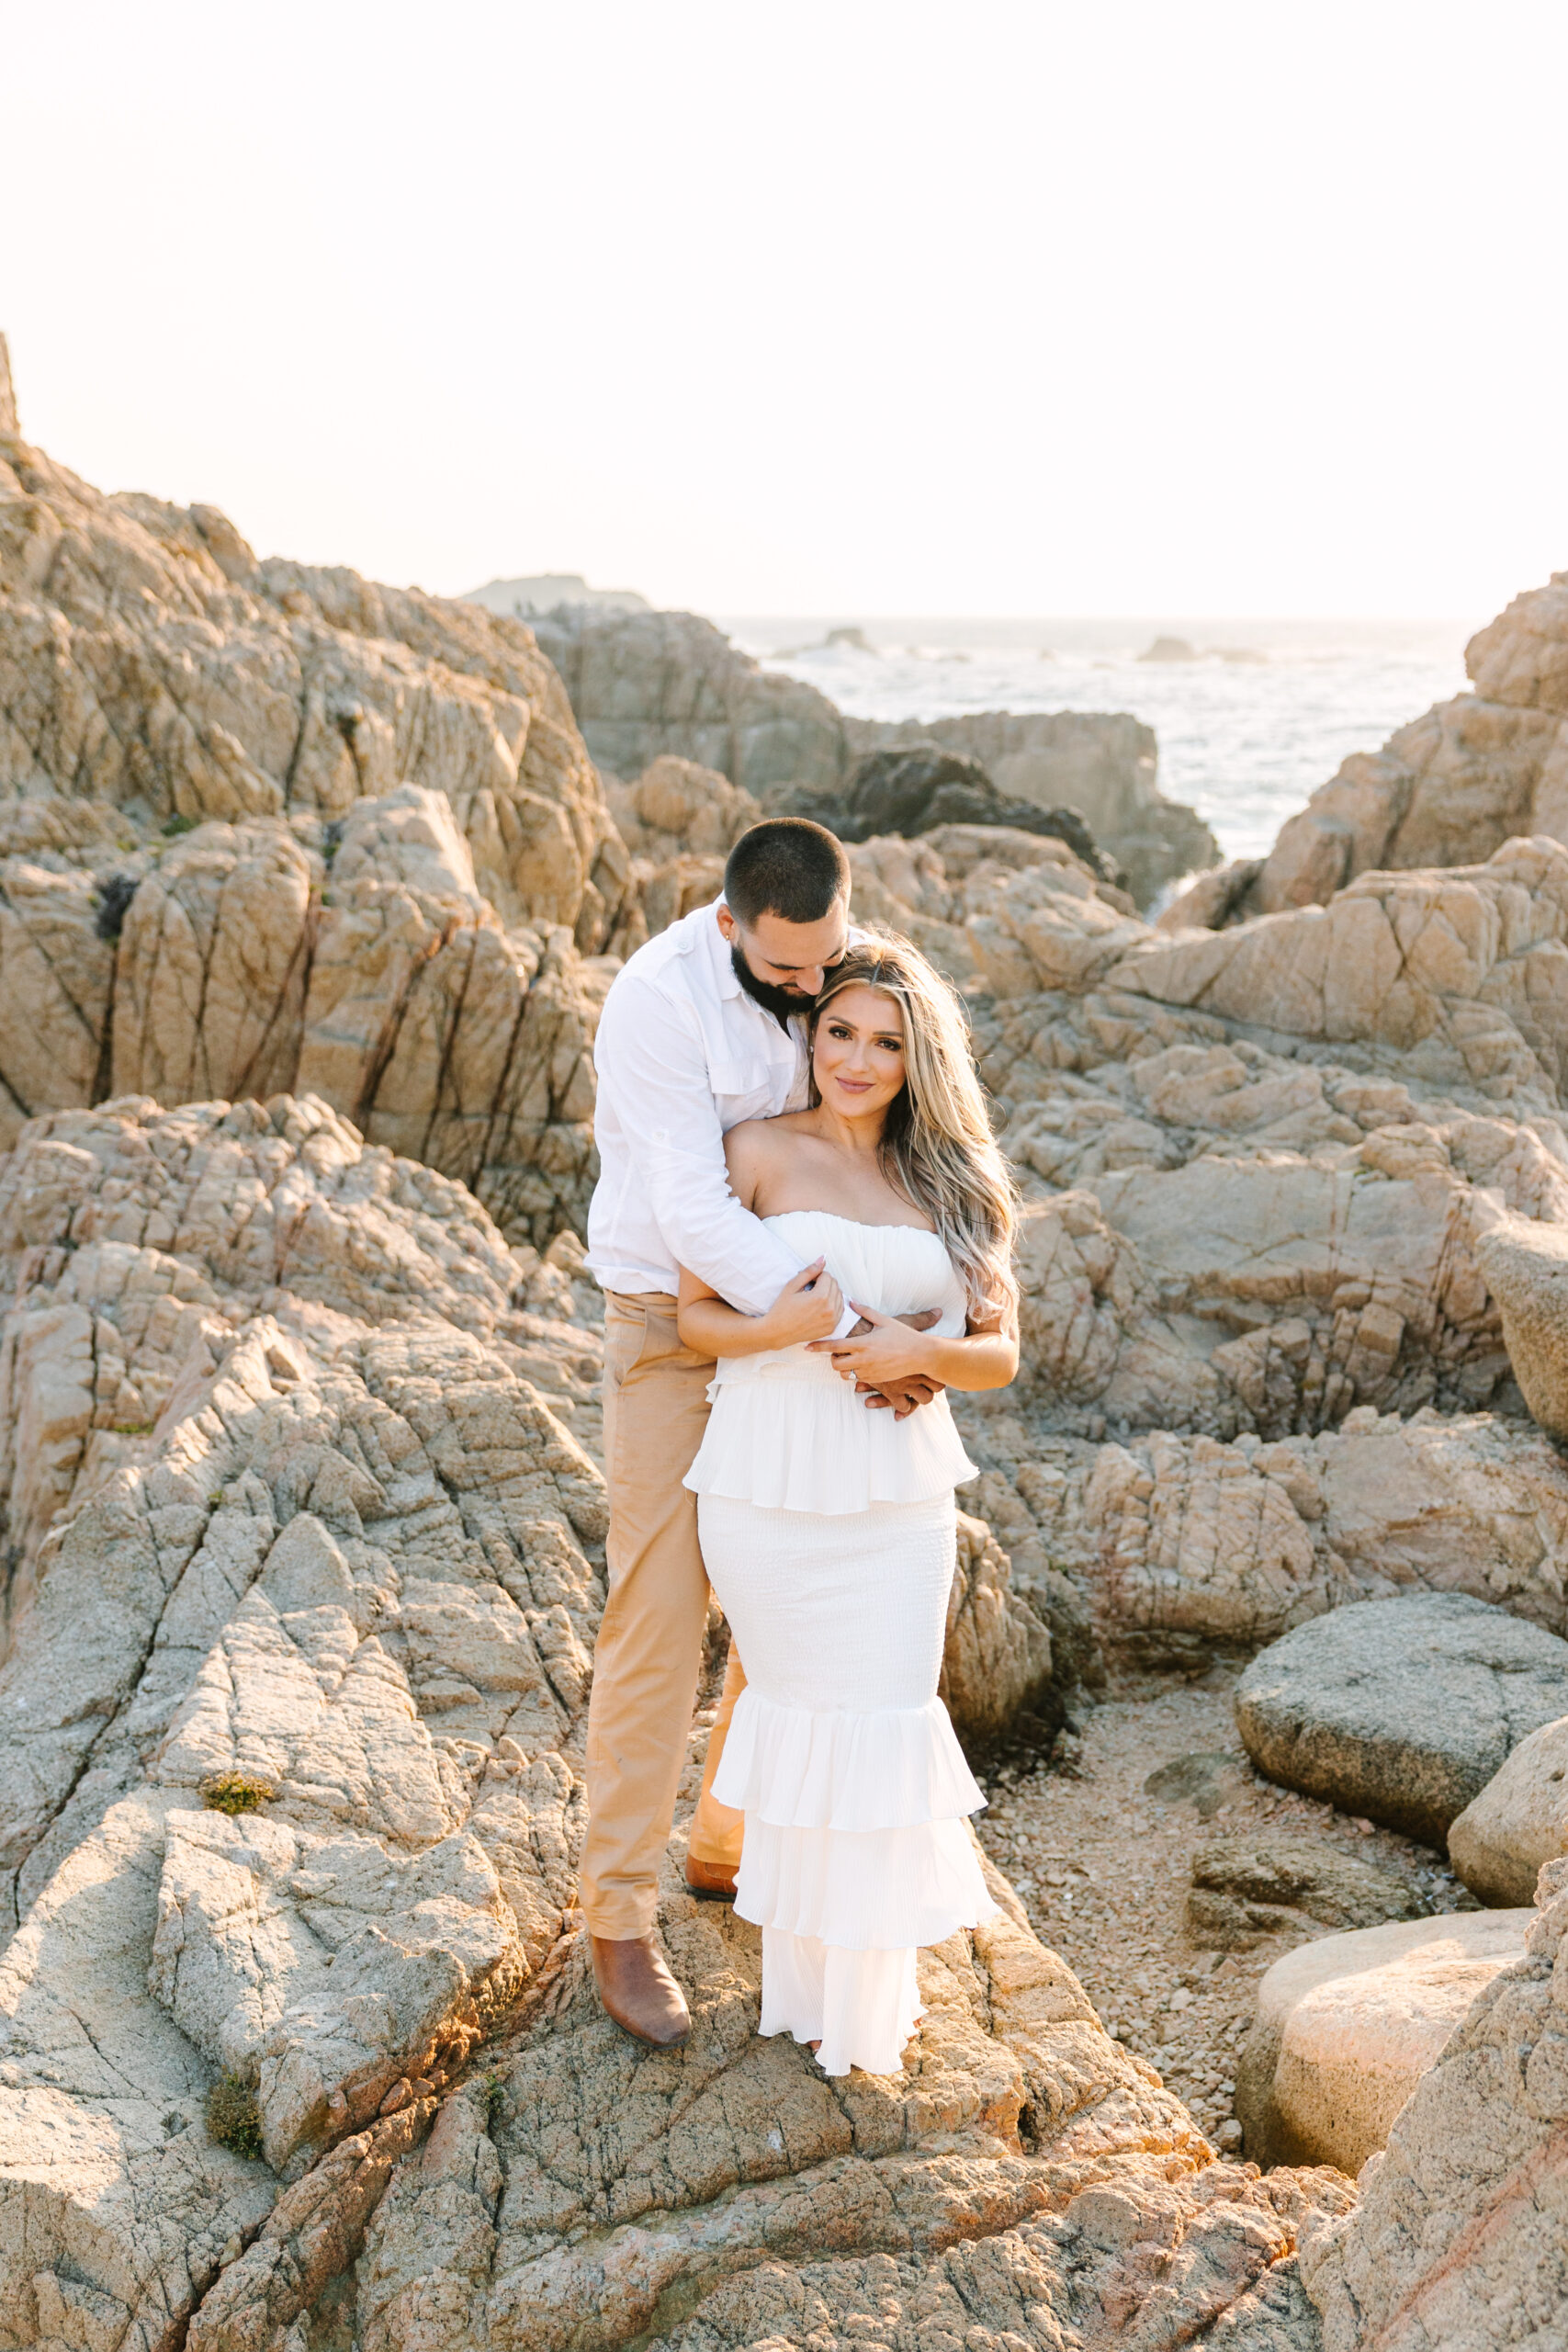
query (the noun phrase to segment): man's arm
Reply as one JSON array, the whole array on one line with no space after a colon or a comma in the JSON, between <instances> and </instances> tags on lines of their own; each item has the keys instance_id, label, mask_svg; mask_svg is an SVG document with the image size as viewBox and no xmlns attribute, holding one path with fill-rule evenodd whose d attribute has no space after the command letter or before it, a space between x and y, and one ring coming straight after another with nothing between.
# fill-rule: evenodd
<instances>
[{"instance_id":1,"label":"man's arm","mask_svg":"<svg viewBox=\"0 0 1568 2352\"><path fill-rule=\"evenodd\" d=\"M701 1277L715 1292L746 1313L762 1315L803 1266L799 1257L737 1200L729 1186L721 1129L699 1024L691 1008L627 978L607 998L594 1049L601 1097L611 1101L653 1213L676 1261Z\"/></svg>"}]
</instances>

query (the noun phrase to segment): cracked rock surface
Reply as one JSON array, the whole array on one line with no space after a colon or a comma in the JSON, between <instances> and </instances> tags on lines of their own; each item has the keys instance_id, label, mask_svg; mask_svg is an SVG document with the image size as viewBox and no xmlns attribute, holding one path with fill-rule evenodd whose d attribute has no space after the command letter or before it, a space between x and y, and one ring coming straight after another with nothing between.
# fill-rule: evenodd
<instances>
[{"instance_id":1,"label":"cracked rock surface","mask_svg":"<svg viewBox=\"0 0 1568 2352\"><path fill-rule=\"evenodd\" d=\"M1234 2312L1296 2308L1295 2244L1349 2194L1332 2173L1270 2182L1224 2165L1153 2070L1108 2037L1077 1980L1034 1936L1003 1879L1001 1919L921 1957L927 2014L902 2075L829 2084L793 2041L757 2040L761 1939L725 1908L694 1904L671 1857L660 1928L697 2018L683 2052L640 2051L599 2010L573 1902L582 1724L603 1576L604 1481L568 1425L588 1404L597 1339L570 1253L513 1252L460 1185L365 1142L321 1101L162 1109L144 1098L54 1114L26 1127L0 1181L7 1347L27 1345L38 1442L7 1455L18 1532L0 1712L11 1936L0 1962L0 2296L28 2344L96 2329L92 2343L298 2352L318 2305L352 2303L363 2345L608 2346L682 2323L722 2286L715 2328L775 2295L781 2265L876 2259L898 2297L950 2291L953 2249L980 2238L996 2249L998 2324L1019 2278L1044 2265L1060 2308L1158 2309L1172 2343ZM1054 1644L983 1521L965 1519L947 1668L957 1713L984 1732L1051 1681ZM205 2095L220 2074L250 2088L263 2156L236 2155L208 2136ZM239 1787L249 1810L203 1804Z\"/></svg>"}]
</instances>

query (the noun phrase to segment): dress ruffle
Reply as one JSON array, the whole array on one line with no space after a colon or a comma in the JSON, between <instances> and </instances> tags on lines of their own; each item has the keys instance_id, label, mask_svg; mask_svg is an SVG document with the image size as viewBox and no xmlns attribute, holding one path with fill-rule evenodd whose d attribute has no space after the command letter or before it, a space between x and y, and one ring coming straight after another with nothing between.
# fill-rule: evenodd
<instances>
[{"instance_id":1,"label":"dress ruffle","mask_svg":"<svg viewBox=\"0 0 1568 2352\"><path fill-rule=\"evenodd\" d=\"M897 2075L904 2048L923 2012L919 1996L914 1950L853 1953L763 1927L763 1986L760 2032L763 2037L788 2031L800 2043L819 2042L818 2062L829 2075L844 2075L855 2065L876 2075Z\"/></svg>"},{"instance_id":2,"label":"dress ruffle","mask_svg":"<svg viewBox=\"0 0 1568 2352\"><path fill-rule=\"evenodd\" d=\"M768 1928L852 1952L886 1951L939 1944L961 1927L976 1926L996 1913L965 1820L954 1818L863 1832L780 1827L748 1815L735 1905L738 1916Z\"/></svg>"},{"instance_id":3,"label":"dress ruffle","mask_svg":"<svg viewBox=\"0 0 1568 2352\"><path fill-rule=\"evenodd\" d=\"M888 1410L871 1411L823 1358L827 1375L733 1377L728 1367L712 1385L713 1406L700 1449L683 1482L689 1490L773 1508L840 1517L863 1512L879 1504L916 1502L948 1493L978 1476L954 1425L946 1396L939 1396L900 1423Z\"/></svg>"},{"instance_id":4,"label":"dress ruffle","mask_svg":"<svg viewBox=\"0 0 1568 2352\"><path fill-rule=\"evenodd\" d=\"M863 1713L813 1712L777 1703L748 1686L737 1704L713 1790L721 1802L747 1814L749 1842L751 1823L800 1829L829 1829L850 1833L903 1829L963 1817L983 1807L987 1801L969 1770L942 1702L934 1698L922 1707Z\"/></svg>"}]
</instances>

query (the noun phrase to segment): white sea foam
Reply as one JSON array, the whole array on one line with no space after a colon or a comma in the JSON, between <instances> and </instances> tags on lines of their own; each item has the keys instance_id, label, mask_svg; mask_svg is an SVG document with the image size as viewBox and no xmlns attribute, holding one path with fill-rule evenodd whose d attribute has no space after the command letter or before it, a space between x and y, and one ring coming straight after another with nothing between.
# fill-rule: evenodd
<instances>
[{"instance_id":1,"label":"white sea foam","mask_svg":"<svg viewBox=\"0 0 1568 2352\"><path fill-rule=\"evenodd\" d=\"M1393 730L1466 686L1461 650L1476 623L1077 619L1042 621L877 620L844 615L834 619L734 619L721 623L739 645L772 667L810 682L853 717L930 719L981 709L1130 711L1156 730L1161 789L1170 797L1193 804L1212 825L1227 857L1262 854L1282 824L1354 750L1376 750ZM1147 662L1136 658L1159 636L1180 638L1203 652L1197 662ZM831 627L859 627L874 650L822 643Z\"/></svg>"}]
</instances>

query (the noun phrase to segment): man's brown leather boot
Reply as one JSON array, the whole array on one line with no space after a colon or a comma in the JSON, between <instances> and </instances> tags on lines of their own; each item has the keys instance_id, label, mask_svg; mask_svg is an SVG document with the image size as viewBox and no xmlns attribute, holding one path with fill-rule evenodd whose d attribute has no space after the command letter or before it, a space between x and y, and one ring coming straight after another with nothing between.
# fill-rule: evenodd
<instances>
[{"instance_id":1,"label":"man's brown leather boot","mask_svg":"<svg viewBox=\"0 0 1568 2352\"><path fill-rule=\"evenodd\" d=\"M700 1901L733 1901L737 1891L736 1873L732 1869L688 1855L684 1867L685 1883L689 1891Z\"/></svg>"},{"instance_id":2,"label":"man's brown leather boot","mask_svg":"<svg viewBox=\"0 0 1568 2352\"><path fill-rule=\"evenodd\" d=\"M689 2037L691 2019L684 1997L652 1935L620 1940L591 1937L595 1980L602 2005L613 2020L634 2038L655 2049L675 2048Z\"/></svg>"}]
</instances>

